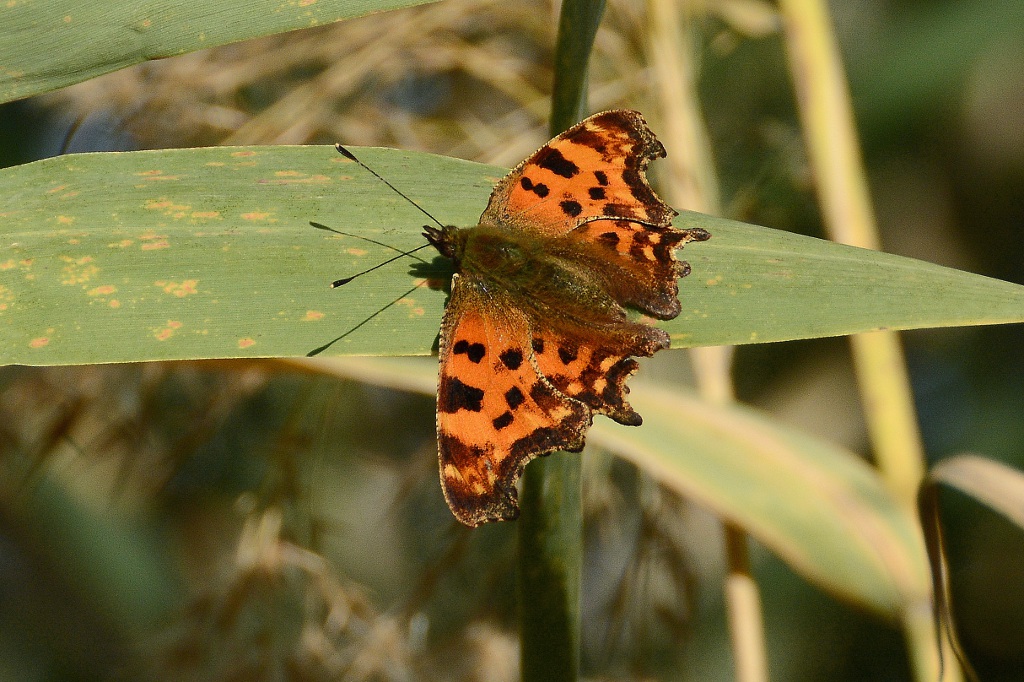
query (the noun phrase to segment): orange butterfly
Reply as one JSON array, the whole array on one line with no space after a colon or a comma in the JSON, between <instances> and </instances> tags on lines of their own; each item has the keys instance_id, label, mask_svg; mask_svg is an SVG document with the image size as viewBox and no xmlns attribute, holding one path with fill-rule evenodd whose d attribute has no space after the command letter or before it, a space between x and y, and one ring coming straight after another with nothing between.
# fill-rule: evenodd
<instances>
[{"instance_id":1,"label":"orange butterfly","mask_svg":"<svg viewBox=\"0 0 1024 682\"><path fill-rule=\"evenodd\" d=\"M535 457L559 450L580 452L594 413L604 414L624 425L640 425L642 420L625 400L627 378L638 368L633 356L650 356L671 343L667 332L627 318L625 305L662 320L679 315L677 279L689 273L689 265L677 260L673 251L689 241L705 241L710 235L702 229L676 230L670 224L677 213L658 198L645 180L649 160L665 156L665 150L637 111L615 110L594 115L553 139L508 174L495 187L477 227L424 228L427 240L454 263L455 271L441 329L437 417L441 485L454 516L469 526L518 517L516 484L525 465Z\"/></svg>"}]
</instances>

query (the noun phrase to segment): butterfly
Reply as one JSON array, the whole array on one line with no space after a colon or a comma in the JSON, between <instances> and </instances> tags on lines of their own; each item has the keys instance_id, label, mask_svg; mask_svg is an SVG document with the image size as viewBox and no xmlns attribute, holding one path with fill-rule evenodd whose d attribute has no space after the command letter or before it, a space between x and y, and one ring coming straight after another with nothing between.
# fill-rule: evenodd
<instances>
[{"instance_id":1,"label":"butterfly","mask_svg":"<svg viewBox=\"0 0 1024 682\"><path fill-rule=\"evenodd\" d=\"M424 227L426 240L455 265L440 332L437 419L441 484L447 503L458 520L470 526L518 517L516 483L529 460L558 450L580 452L594 414L603 414L624 425L641 425L641 416L626 402L626 381L639 367L633 356L650 356L671 344L667 332L628 317L627 306L664 321L680 314L677 279L690 273L689 264L677 260L674 251L686 243L709 239L704 229L675 230L671 221L677 214L649 187L644 173L650 161L667 153L637 111L613 110L591 116L548 142L498 182L476 227Z\"/></svg>"}]
</instances>

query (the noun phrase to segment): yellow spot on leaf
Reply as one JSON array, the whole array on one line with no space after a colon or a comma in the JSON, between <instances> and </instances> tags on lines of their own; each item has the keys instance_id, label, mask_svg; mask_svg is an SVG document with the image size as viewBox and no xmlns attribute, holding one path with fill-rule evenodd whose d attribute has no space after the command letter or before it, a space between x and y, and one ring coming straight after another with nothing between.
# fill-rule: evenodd
<instances>
[{"instance_id":1,"label":"yellow spot on leaf","mask_svg":"<svg viewBox=\"0 0 1024 682\"><path fill-rule=\"evenodd\" d=\"M299 0L299 3L298 3L300 7L305 7L310 6L316 3L318 1L316 0Z\"/></svg>"},{"instance_id":2,"label":"yellow spot on leaf","mask_svg":"<svg viewBox=\"0 0 1024 682\"><path fill-rule=\"evenodd\" d=\"M51 340L47 337L38 337L31 340L28 345L32 348L41 348L46 346Z\"/></svg>"},{"instance_id":3,"label":"yellow spot on leaf","mask_svg":"<svg viewBox=\"0 0 1024 682\"><path fill-rule=\"evenodd\" d=\"M119 242L108 243L108 248L125 248L133 244L135 242L130 239L124 239Z\"/></svg>"},{"instance_id":4,"label":"yellow spot on leaf","mask_svg":"<svg viewBox=\"0 0 1024 682\"><path fill-rule=\"evenodd\" d=\"M166 248L169 248L169 241L165 238L157 239L153 241L147 241L141 245L141 250L154 250Z\"/></svg>"},{"instance_id":5,"label":"yellow spot on leaf","mask_svg":"<svg viewBox=\"0 0 1024 682\"><path fill-rule=\"evenodd\" d=\"M328 184L332 181L329 176L319 174L308 176L302 173L295 171L276 171L275 176L282 179L274 181L274 184Z\"/></svg>"},{"instance_id":6,"label":"yellow spot on leaf","mask_svg":"<svg viewBox=\"0 0 1024 682\"><path fill-rule=\"evenodd\" d=\"M709 286L715 286L721 283L723 279L722 275L717 275L716 277L706 280L706 284Z\"/></svg>"},{"instance_id":7,"label":"yellow spot on leaf","mask_svg":"<svg viewBox=\"0 0 1024 682\"><path fill-rule=\"evenodd\" d=\"M406 306L409 310L410 316L419 317L423 316L425 312L424 308L417 306L415 300L407 298L403 298L398 301L396 305Z\"/></svg>"},{"instance_id":8,"label":"yellow spot on leaf","mask_svg":"<svg viewBox=\"0 0 1024 682\"><path fill-rule=\"evenodd\" d=\"M185 204L177 204L165 199L153 200L147 201L144 205L145 208L153 210L160 210L163 215L175 218L181 218L187 215L192 206Z\"/></svg>"},{"instance_id":9,"label":"yellow spot on leaf","mask_svg":"<svg viewBox=\"0 0 1024 682\"><path fill-rule=\"evenodd\" d=\"M14 259L9 259L0 263L0 271L4 271L12 269L15 267L15 263Z\"/></svg>"},{"instance_id":10,"label":"yellow spot on leaf","mask_svg":"<svg viewBox=\"0 0 1024 682\"><path fill-rule=\"evenodd\" d=\"M255 156L257 152L249 150L245 150L241 151L238 151L231 153L231 157L248 157Z\"/></svg>"},{"instance_id":11,"label":"yellow spot on leaf","mask_svg":"<svg viewBox=\"0 0 1024 682\"><path fill-rule=\"evenodd\" d=\"M191 218L198 218L209 219L216 218L220 217L220 211L196 211L191 214Z\"/></svg>"},{"instance_id":12,"label":"yellow spot on leaf","mask_svg":"<svg viewBox=\"0 0 1024 682\"><path fill-rule=\"evenodd\" d=\"M101 285L90 290L86 293L90 296L108 295L113 293L117 290L115 286L111 285Z\"/></svg>"},{"instance_id":13,"label":"yellow spot on leaf","mask_svg":"<svg viewBox=\"0 0 1024 682\"><path fill-rule=\"evenodd\" d=\"M250 347L256 344L255 340L251 338L243 338L238 341L238 347L241 349L245 349Z\"/></svg>"},{"instance_id":14,"label":"yellow spot on leaf","mask_svg":"<svg viewBox=\"0 0 1024 682\"><path fill-rule=\"evenodd\" d=\"M318 321L324 318L325 314L322 311L308 310L305 315L302 319L302 321Z\"/></svg>"},{"instance_id":15,"label":"yellow spot on leaf","mask_svg":"<svg viewBox=\"0 0 1024 682\"><path fill-rule=\"evenodd\" d=\"M167 281L162 280L154 282L154 285L162 288L165 293L172 294L178 297L184 297L189 295L198 293L196 288L199 280L189 279L181 282Z\"/></svg>"},{"instance_id":16,"label":"yellow spot on leaf","mask_svg":"<svg viewBox=\"0 0 1024 682\"><path fill-rule=\"evenodd\" d=\"M365 255L368 253L366 250L353 247L346 250L346 253L350 255L360 257Z\"/></svg>"},{"instance_id":17,"label":"yellow spot on leaf","mask_svg":"<svg viewBox=\"0 0 1024 682\"><path fill-rule=\"evenodd\" d=\"M269 218L271 214L266 212L249 212L241 214L241 218L245 220L264 220Z\"/></svg>"},{"instance_id":18,"label":"yellow spot on leaf","mask_svg":"<svg viewBox=\"0 0 1024 682\"><path fill-rule=\"evenodd\" d=\"M163 171L159 170L147 170L149 171L144 171L136 173L136 175L141 176L150 177L155 176L159 176L163 174Z\"/></svg>"},{"instance_id":19,"label":"yellow spot on leaf","mask_svg":"<svg viewBox=\"0 0 1024 682\"><path fill-rule=\"evenodd\" d=\"M69 15L65 15L63 18L64 23L71 23L72 21L72 17Z\"/></svg>"},{"instance_id":20,"label":"yellow spot on leaf","mask_svg":"<svg viewBox=\"0 0 1024 682\"><path fill-rule=\"evenodd\" d=\"M214 167L221 167L227 165L223 162L217 161L210 161L212 162L208 162L204 165Z\"/></svg>"},{"instance_id":21,"label":"yellow spot on leaf","mask_svg":"<svg viewBox=\"0 0 1024 682\"><path fill-rule=\"evenodd\" d=\"M60 259L67 264L62 269L63 275L61 283L67 285L82 284L88 282L99 272L99 268L91 264L94 259L90 256L84 256L78 259L68 256L61 256Z\"/></svg>"},{"instance_id":22,"label":"yellow spot on leaf","mask_svg":"<svg viewBox=\"0 0 1024 682\"><path fill-rule=\"evenodd\" d=\"M117 299L113 299L109 301L109 306L112 308L117 308L121 307L121 302Z\"/></svg>"},{"instance_id":23,"label":"yellow spot on leaf","mask_svg":"<svg viewBox=\"0 0 1024 682\"><path fill-rule=\"evenodd\" d=\"M172 337L176 330L180 329L183 325L183 323L179 321L169 320L164 328L153 329L154 336L157 340L162 341L166 340Z\"/></svg>"},{"instance_id":24,"label":"yellow spot on leaf","mask_svg":"<svg viewBox=\"0 0 1024 682\"><path fill-rule=\"evenodd\" d=\"M59 215L55 217L59 224L69 225L75 222L75 218L71 216Z\"/></svg>"}]
</instances>

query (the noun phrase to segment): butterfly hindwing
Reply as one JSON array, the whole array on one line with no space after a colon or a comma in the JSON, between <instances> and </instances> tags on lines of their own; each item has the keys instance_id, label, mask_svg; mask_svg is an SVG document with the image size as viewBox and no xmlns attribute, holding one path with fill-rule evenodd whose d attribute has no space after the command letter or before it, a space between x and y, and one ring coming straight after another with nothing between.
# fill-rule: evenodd
<instances>
[{"instance_id":1,"label":"butterfly hindwing","mask_svg":"<svg viewBox=\"0 0 1024 682\"><path fill-rule=\"evenodd\" d=\"M590 410L582 403L562 394L540 375L533 357L531 321L526 314L503 294L489 292L475 278L455 275L441 330L438 399L438 431L441 485L450 507L460 521L472 526L491 521L518 517L516 483L526 463L534 457L556 450L580 451L591 417Z\"/></svg>"},{"instance_id":2,"label":"butterfly hindwing","mask_svg":"<svg viewBox=\"0 0 1024 682\"><path fill-rule=\"evenodd\" d=\"M647 357L669 346L669 335L662 330L646 325L623 320L605 327L605 332L596 344L586 330L563 324L556 326L536 325L532 345L539 370L560 393L583 403L594 413L604 414L622 424L636 426L642 424L642 419L625 400L628 389L624 383L637 370L638 364L633 356Z\"/></svg>"},{"instance_id":3,"label":"butterfly hindwing","mask_svg":"<svg viewBox=\"0 0 1024 682\"><path fill-rule=\"evenodd\" d=\"M636 308L659 319L671 319L679 315L678 279L689 273L689 265L676 258L675 251L690 241L703 241L710 237L703 229L678 230L671 227L657 227L631 221L602 219L586 223L562 238L587 244L590 248L583 250L594 259L596 268L605 274L606 290L619 304Z\"/></svg>"}]
</instances>

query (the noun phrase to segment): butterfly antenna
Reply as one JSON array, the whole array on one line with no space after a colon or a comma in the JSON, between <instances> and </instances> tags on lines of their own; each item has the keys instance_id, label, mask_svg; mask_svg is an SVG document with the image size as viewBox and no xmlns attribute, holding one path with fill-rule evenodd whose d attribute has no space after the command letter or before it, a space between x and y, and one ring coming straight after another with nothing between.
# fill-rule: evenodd
<instances>
[{"instance_id":1,"label":"butterfly antenna","mask_svg":"<svg viewBox=\"0 0 1024 682\"><path fill-rule=\"evenodd\" d=\"M348 237L384 247L386 249L390 249L404 256L410 256L424 247L420 246L410 251L403 251L398 248L361 235L356 235L352 232L344 232L333 227L329 227L321 222L313 222L311 219L308 223L317 229L322 229L334 233L343 237ZM417 256L412 257L423 263L428 262Z\"/></svg>"},{"instance_id":2,"label":"butterfly antenna","mask_svg":"<svg viewBox=\"0 0 1024 682\"><path fill-rule=\"evenodd\" d=\"M322 224L311 221L310 224L314 228L332 232L340 235L352 237L364 240L392 250L397 252L398 255L361 272L355 274L332 282L331 287L336 288L348 283L357 277L377 269L402 257L408 256L412 256L421 262L426 263L424 259L412 255L416 252L431 245L428 243L408 251L403 251L391 245L366 237L360 235L343 232Z\"/></svg>"},{"instance_id":3,"label":"butterfly antenna","mask_svg":"<svg viewBox=\"0 0 1024 682\"><path fill-rule=\"evenodd\" d=\"M336 280L331 285L332 288L336 288L348 283L359 276L366 274L397 260L403 257L411 255L415 252L432 245L428 243L406 252L401 252L397 255L374 266L365 270L348 277Z\"/></svg>"},{"instance_id":4,"label":"butterfly antenna","mask_svg":"<svg viewBox=\"0 0 1024 682\"><path fill-rule=\"evenodd\" d=\"M347 149L339 143L334 146L344 157L358 164L365 170L381 181L400 196L404 198L421 212L443 229L444 225L437 219L418 204L398 189L387 180L362 162Z\"/></svg>"},{"instance_id":5,"label":"butterfly antenna","mask_svg":"<svg viewBox=\"0 0 1024 682\"><path fill-rule=\"evenodd\" d=\"M389 303L335 339L323 345L308 352L305 357L313 357L321 353L326 350L331 346L353 333L376 317L397 304L420 287L416 286L411 288L393 301Z\"/></svg>"}]
</instances>

